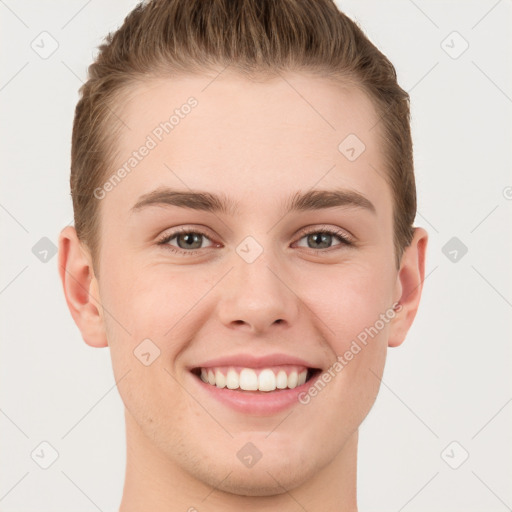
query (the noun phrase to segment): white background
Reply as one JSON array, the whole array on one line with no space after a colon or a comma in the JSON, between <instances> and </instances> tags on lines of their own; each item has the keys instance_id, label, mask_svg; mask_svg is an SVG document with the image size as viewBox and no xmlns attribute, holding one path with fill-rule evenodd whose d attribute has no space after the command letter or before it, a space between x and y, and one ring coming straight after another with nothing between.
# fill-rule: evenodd
<instances>
[{"instance_id":1,"label":"white background","mask_svg":"<svg viewBox=\"0 0 512 512\"><path fill-rule=\"evenodd\" d=\"M512 0L450 1L436 2L423 0L353 1L337 2L395 64L401 85L411 93L413 134L419 203L416 224L426 228L430 235L425 286L419 314L405 344L390 351L377 402L361 427L358 469L358 499L360 512L442 511L499 512L512 508L512 386L511 382L512 244L512 182L511 167L512 83ZM1 159L0 220L2 229L0 279L1 348L0 363L0 511L117 511L124 481L125 448L123 407L113 380L109 350L87 347L67 310L58 276L56 255L43 264L31 250L43 236L57 244L59 229L72 222L69 180L71 126L79 89L98 45L107 32L115 29L137 2L130 0L102 1L71 0L0 1L0 129ZM42 441L48 441L60 454L56 462L44 471L29 456ZM42 31L50 33L60 46L49 58L43 60L30 46ZM453 236L468 247L468 253L453 263L441 250ZM465 449L470 457L457 469L450 468L440 454L453 440L460 444L444 458L454 464ZM470 46L458 59L451 58L463 48L464 41L452 32L457 31Z\"/></svg>"}]
</instances>

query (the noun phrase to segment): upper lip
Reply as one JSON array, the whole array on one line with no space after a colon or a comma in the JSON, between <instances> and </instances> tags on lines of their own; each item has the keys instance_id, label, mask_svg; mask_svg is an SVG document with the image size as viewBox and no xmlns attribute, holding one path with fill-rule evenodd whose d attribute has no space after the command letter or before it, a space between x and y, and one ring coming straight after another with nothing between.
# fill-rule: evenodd
<instances>
[{"instance_id":1,"label":"upper lip","mask_svg":"<svg viewBox=\"0 0 512 512\"><path fill-rule=\"evenodd\" d=\"M240 354L217 358L208 360L190 367L190 369L215 367L236 366L251 368L266 368L274 366L289 365L303 366L307 368L317 368L319 367L301 358L281 353L275 353L257 357L250 354Z\"/></svg>"}]
</instances>

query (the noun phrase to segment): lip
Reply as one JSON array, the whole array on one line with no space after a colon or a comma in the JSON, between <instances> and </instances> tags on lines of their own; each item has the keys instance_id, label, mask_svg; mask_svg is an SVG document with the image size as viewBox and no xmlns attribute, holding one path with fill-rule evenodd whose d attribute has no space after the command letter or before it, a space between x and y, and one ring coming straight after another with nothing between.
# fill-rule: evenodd
<instances>
[{"instance_id":1,"label":"lip","mask_svg":"<svg viewBox=\"0 0 512 512\"><path fill-rule=\"evenodd\" d=\"M257 357L251 354L241 354L218 358L202 362L188 368L190 370L200 368L220 367L227 366L253 368L263 368L284 365L292 365L301 366L318 369L319 366L300 358L281 353L270 354L263 356Z\"/></svg>"},{"instance_id":2,"label":"lip","mask_svg":"<svg viewBox=\"0 0 512 512\"><path fill-rule=\"evenodd\" d=\"M204 382L195 373L189 372L192 378L201 393L206 393L209 398L212 398L236 411L247 415L266 416L270 416L285 410L295 405L300 404L299 399L300 394L307 391L323 373L319 371L303 384L292 389L285 389L268 392L231 390L227 388L220 388Z\"/></svg>"}]
</instances>

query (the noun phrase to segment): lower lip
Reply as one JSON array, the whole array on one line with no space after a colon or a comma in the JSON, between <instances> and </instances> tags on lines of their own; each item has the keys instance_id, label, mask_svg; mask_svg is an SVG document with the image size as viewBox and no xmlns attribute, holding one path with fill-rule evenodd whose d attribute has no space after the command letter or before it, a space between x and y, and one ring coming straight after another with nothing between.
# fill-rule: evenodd
<instances>
[{"instance_id":1,"label":"lower lip","mask_svg":"<svg viewBox=\"0 0 512 512\"><path fill-rule=\"evenodd\" d=\"M292 389L277 390L270 392L233 390L228 388L220 388L216 386L205 383L199 377L194 374L192 376L199 386L213 398L239 412L246 414L251 414L264 416L275 414L284 410L299 402L299 394L306 392L311 387L321 374L320 372L303 384Z\"/></svg>"}]
</instances>

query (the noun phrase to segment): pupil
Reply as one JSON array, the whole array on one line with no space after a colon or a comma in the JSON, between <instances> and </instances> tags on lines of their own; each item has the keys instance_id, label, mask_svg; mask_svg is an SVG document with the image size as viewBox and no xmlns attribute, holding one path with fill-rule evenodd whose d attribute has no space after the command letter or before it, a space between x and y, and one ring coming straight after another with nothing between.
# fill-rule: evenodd
<instances>
[{"instance_id":1,"label":"pupil","mask_svg":"<svg viewBox=\"0 0 512 512\"><path fill-rule=\"evenodd\" d=\"M314 244L320 243L318 244L325 244L321 247L324 248L329 247L329 242L331 241L332 235L331 235L327 233L319 233L317 234L313 234L308 236L308 243L311 242ZM317 247L312 247L315 248L319 248Z\"/></svg>"}]
</instances>

